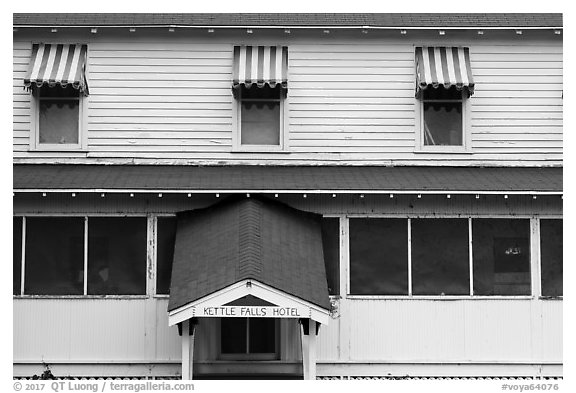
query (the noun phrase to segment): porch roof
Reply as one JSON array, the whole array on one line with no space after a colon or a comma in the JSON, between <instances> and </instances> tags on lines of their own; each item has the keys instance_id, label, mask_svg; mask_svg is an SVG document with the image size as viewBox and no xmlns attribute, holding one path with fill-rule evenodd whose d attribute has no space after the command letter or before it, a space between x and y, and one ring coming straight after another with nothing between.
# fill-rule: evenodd
<instances>
[{"instance_id":1,"label":"porch roof","mask_svg":"<svg viewBox=\"0 0 576 393\"><path fill-rule=\"evenodd\" d=\"M232 196L210 207L179 213L177 217L177 229L170 291L169 312L244 280L254 280L327 310L330 306L322 244L320 215L301 211L276 201L261 197Z\"/></svg>"},{"instance_id":2,"label":"porch roof","mask_svg":"<svg viewBox=\"0 0 576 393\"><path fill-rule=\"evenodd\" d=\"M217 192L225 193L260 192L385 192L520 193L544 193L561 194L563 189L563 167L451 167L417 166L388 167L382 166L271 166L249 165L212 166L144 165L86 165L14 164L13 169L13 187L16 192L33 192L37 191L64 192Z\"/></svg>"}]
</instances>

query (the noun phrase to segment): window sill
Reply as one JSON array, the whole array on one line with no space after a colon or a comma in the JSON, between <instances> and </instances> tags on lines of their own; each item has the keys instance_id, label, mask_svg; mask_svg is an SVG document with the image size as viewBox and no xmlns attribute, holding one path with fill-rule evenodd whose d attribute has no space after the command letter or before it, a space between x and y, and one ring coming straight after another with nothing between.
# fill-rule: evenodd
<instances>
[{"instance_id":1,"label":"window sill","mask_svg":"<svg viewBox=\"0 0 576 393\"><path fill-rule=\"evenodd\" d=\"M69 152L84 153L88 153L89 151L88 149L79 147L65 147L56 146L52 147L30 147L28 151L32 153L37 152Z\"/></svg>"},{"instance_id":2,"label":"window sill","mask_svg":"<svg viewBox=\"0 0 576 393\"><path fill-rule=\"evenodd\" d=\"M422 148L414 149L413 152L415 154L461 154L472 155L473 153L472 149L460 148L441 147L437 148Z\"/></svg>"},{"instance_id":3,"label":"window sill","mask_svg":"<svg viewBox=\"0 0 576 393\"><path fill-rule=\"evenodd\" d=\"M561 296L540 296L539 298L540 300L544 300L549 301L547 300L556 301L563 301L563 295Z\"/></svg>"},{"instance_id":4,"label":"window sill","mask_svg":"<svg viewBox=\"0 0 576 393\"><path fill-rule=\"evenodd\" d=\"M235 148L231 150L231 153L247 153L254 154L258 153L275 154L289 154L290 152L289 150L280 148L267 148L263 147L263 148L254 147L246 148L242 147L240 148Z\"/></svg>"}]
</instances>

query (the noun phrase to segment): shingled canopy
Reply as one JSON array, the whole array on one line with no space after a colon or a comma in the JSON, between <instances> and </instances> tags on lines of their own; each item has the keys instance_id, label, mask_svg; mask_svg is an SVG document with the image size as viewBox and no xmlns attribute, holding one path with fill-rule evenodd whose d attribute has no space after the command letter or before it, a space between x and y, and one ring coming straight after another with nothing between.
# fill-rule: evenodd
<instances>
[{"instance_id":1,"label":"shingled canopy","mask_svg":"<svg viewBox=\"0 0 576 393\"><path fill-rule=\"evenodd\" d=\"M217 166L134 165L50 165L18 164L13 166L13 191L18 192L120 192L243 193L288 193L292 192L361 193L418 193L422 192L443 193L481 193L562 194L563 184L563 169L559 167L451 167L415 166L395 167L373 166L266 166L259 165Z\"/></svg>"},{"instance_id":2,"label":"shingled canopy","mask_svg":"<svg viewBox=\"0 0 576 393\"><path fill-rule=\"evenodd\" d=\"M259 283L304 302L315 308L327 311L330 307L322 245L321 226L321 216L294 209L279 202L259 197L244 197L234 196L208 208L179 213L170 291L169 312L175 311L237 283L249 280Z\"/></svg>"}]
</instances>

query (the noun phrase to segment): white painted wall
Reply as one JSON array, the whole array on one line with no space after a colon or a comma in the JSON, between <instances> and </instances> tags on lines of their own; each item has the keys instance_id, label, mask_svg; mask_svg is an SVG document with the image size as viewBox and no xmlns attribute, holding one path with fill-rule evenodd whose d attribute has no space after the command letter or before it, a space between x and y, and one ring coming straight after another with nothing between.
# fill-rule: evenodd
<instances>
[{"instance_id":1,"label":"white painted wall","mask_svg":"<svg viewBox=\"0 0 576 393\"><path fill-rule=\"evenodd\" d=\"M335 35L327 39L321 35L261 36L250 39L227 35L198 37L141 32L133 33L111 32L94 35L66 34L47 38L86 42L89 46L88 148L88 152L29 152L30 98L22 86L33 42L47 40L46 36L26 32L16 33L14 44L14 162L213 163L336 164L469 165L562 165L562 38L550 32L536 32L520 36L511 31L480 39L467 33L452 33L444 39L416 33L400 39L395 35L365 36ZM416 101L414 97L414 45L469 45L477 92L472 96L470 125L472 154L415 153ZM234 43L268 44L277 42L289 46L289 84L288 103L289 153L232 153L233 111L234 99L231 92L232 52Z\"/></svg>"},{"instance_id":2,"label":"white painted wall","mask_svg":"<svg viewBox=\"0 0 576 393\"><path fill-rule=\"evenodd\" d=\"M368 364L405 365L404 374L408 373L413 364L461 363L467 365L558 365L562 364L562 300L507 300L485 299L459 300L371 300L350 299L341 301L341 315L320 329L318 346L318 362L325 365L342 364ZM178 369L181 357L180 340L176 327L168 327L166 307L167 299L20 299L13 300L14 314L13 358L16 375L22 375L26 365L39 365L44 362L50 365L83 364L131 364L152 365L171 364ZM201 321L202 326L198 331L195 361L205 363L216 360L213 342L209 321ZM283 324L283 362L298 362L301 357L297 332L292 325Z\"/></svg>"}]
</instances>

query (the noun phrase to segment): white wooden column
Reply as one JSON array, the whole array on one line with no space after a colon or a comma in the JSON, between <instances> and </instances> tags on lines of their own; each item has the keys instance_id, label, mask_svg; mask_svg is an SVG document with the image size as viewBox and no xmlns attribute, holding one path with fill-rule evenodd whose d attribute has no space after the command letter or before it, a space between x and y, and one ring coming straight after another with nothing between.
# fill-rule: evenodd
<instances>
[{"instance_id":1,"label":"white wooden column","mask_svg":"<svg viewBox=\"0 0 576 393\"><path fill-rule=\"evenodd\" d=\"M308 352L309 350L308 359L309 364L308 367L308 378L306 379L312 380L316 380L316 337L317 339L316 330L316 322L309 319L309 324L308 347Z\"/></svg>"},{"instance_id":2,"label":"white wooden column","mask_svg":"<svg viewBox=\"0 0 576 393\"><path fill-rule=\"evenodd\" d=\"M187 320L182 322L182 328L181 330L182 334L181 338L182 348L182 380L193 380L193 362L194 342L195 328L191 320Z\"/></svg>"},{"instance_id":3,"label":"white wooden column","mask_svg":"<svg viewBox=\"0 0 576 393\"><path fill-rule=\"evenodd\" d=\"M304 379L308 379L309 373L309 352L308 339L308 335L305 334L305 328L304 323L307 323L303 321L300 325L302 351L303 373Z\"/></svg>"},{"instance_id":4,"label":"white wooden column","mask_svg":"<svg viewBox=\"0 0 576 393\"><path fill-rule=\"evenodd\" d=\"M316 321L309 319L303 319L301 323L302 351L304 380L316 380L316 330Z\"/></svg>"}]
</instances>

